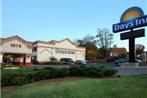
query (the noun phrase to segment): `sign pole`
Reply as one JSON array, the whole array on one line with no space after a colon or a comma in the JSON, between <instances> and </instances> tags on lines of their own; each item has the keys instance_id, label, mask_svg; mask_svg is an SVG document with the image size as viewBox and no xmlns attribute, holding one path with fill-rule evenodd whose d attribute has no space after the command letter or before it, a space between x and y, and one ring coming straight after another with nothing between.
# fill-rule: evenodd
<instances>
[{"instance_id":1,"label":"sign pole","mask_svg":"<svg viewBox=\"0 0 147 98\"><path fill-rule=\"evenodd\" d=\"M129 62L135 62L135 38L130 38L129 41Z\"/></svg>"},{"instance_id":2,"label":"sign pole","mask_svg":"<svg viewBox=\"0 0 147 98\"><path fill-rule=\"evenodd\" d=\"M136 55L135 50L135 38L144 36L145 34L144 35L145 30L143 29L135 30L131 29L131 31L123 33L120 34L120 39L122 40L129 39L128 45L129 47L129 62L135 62L135 53Z\"/></svg>"},{"instance_id":3,"label":"sign pole","mask_svg":"<svg viewBox=\"0 0 147 98\"><path fill-rule=\"evenodd\" d=\"M135 62L135 38L130 38L129 41L129 62ZM133 33L133 29L132 28L130 33Z\"/></svg>"}]
</instances>

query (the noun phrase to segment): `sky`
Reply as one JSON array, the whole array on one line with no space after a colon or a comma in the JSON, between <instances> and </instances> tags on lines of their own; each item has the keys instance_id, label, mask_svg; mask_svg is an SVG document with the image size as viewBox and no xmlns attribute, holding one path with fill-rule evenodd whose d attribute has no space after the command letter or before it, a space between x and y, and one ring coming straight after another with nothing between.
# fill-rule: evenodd
<instances>
[{"instance_id":1,"label":"sky","mask_svg":"<svg viewBox=\"0 0 147 98\"><path fill-rule=\"evenodd\" d=\"M147 0L2 0L0 3L1 7L0 8L0 13L3 15L0 15L0 20L2 21L0 24L0 28L2 32L1 37L5 38L8 37L12 36L17 35L24 39L28 41L33 41L40 40L44 41L55 40L61 40L65 38L69 38L72 42L76 39L81 39L85 36L87 35L91 35L95 36L97 33L97 29L101 29L106 28L110 30L111 33L112 31L112 25L120 22L120 18L124 11L129 8L132 7L136 6L142 8L145 14L147 15ZM120 40L120 33L115 33L114 36L114 44L117 44L118 47L125 47L128 51L128 40ZM147 27L145 27L146 29L146 37L137 38L136 40L136 44L143 44L145 47L146 52L147 50Z\"/></svg>"}]
</instances>

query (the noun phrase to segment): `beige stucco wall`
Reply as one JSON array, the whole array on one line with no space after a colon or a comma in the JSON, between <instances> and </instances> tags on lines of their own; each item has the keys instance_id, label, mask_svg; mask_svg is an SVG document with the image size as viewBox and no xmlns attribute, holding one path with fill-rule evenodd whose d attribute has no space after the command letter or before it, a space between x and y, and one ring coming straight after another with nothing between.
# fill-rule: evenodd
<instances>
[{"instance_id":1,"label":"beige stucco wall","mask_svg":"<svg viewBox=\"0 0 147 98\"><path fill-rule=\"evenodd\" d=\"M50 57L52 57L52 49L51 48L39 47L37 49L37 54L36 58L37 56L37 61L41 62L45 62L48 61L46 62L50 61Z\"/></svg>"},{"instance_id":2,"label":"beige stucco wall","mask_svg":"<svg viewBox=\"0 0 147 98\"><path fill-rule=\"evenodd\" d=\"M38 43L33 46L35 47L36 46L49 47L53 47L53 45L48 43Z\"/></svg>"},{"instance_id":3,"label":"beige stucco wall","mask_svg":"<svg viewBox=\"0 0 147 98\"><path fill-rule=\"evenodd\" d=\"M77 59L81 58L79 59L84 61L85 59L85 51L77 51L76 59L79 60Z\"/></svg>"},{"instance_id":4,"label":"beige stucco wall","mask_svg":"<svg viewBox=\"0 0 147 98\"><path fill-rule=\"evenodd\" d=\"M53 56L59 60L62 58L70 58L75 61L76 60L75 57L76 57L76 51L74 50L68 49L58 48L54 48L53 51ZM70 51L75 52L75 54L69 54L68 51ZM66 52L67 53L61 53L57 52L58 50Z\"/></svg>"},{"instance_id":5,"label":"beige stucco wall","mask_svg":"<svg viewBox=\"0 0 147 98\"><path fill-rule=\"evenodd\" d=\"M1 52L6 53L21 53L24 54L22 53L27 54L32 54L32 49L29 48L24 44L17 40L11 40L13 41L6 42L2 44L1 48ZM20 49L19 47L11 47L11 44L17 44L21 45Z\"/></svg>"},{"instance_id":6,"label":"beige stucco wall","mask_svg":"<svg viewBox=\"0 0 147 98\"><path fill-rule=\"evenodd\" d=\"M60 48L69 49L76 49L76 46L72 44L67 40L65 40L59 43L57 43L53 46L56 48Z\"/></svg>"},{"instance_id":7,"label":"beige stucco wall","mask_svg":"<svg viewBox=\"0 0 147 98\"><path fill-rule=\"evenodd\" d=\"M3 54L0 54L0 65L2 62Z\"/></svg>"},{"instance_id":8,"label":"beige stucco wall","mask_svg":"<svg viewBox=\"0 0 147 98\"><path fill-rule=\"evenodd\" d=\"M50 61L49 57L54 57L58 59L59 61L61 57L62 58L70 58L74 60L74 61L77 60L85 60L85 48L78 48L70 42L68 40L64 40L64 41L56 43L57 44L48 45L41 43L40 45L38 42L37 47L37 53L35 52L32 54L35 55L36 53L37 61L42 62ZM61 51L67 52L66 53L60 52L61 53L57 52L58 50ZM71 52L74 52L73 55ZM70 54L69 52L70 51Z\"/></svg>"},{"instance_id":9,"label":"beige stucco wall","mask_svg":"<svg viewBox=\"0 0 147 98\"><path fill-rule=\"evenodd\" d=\"M25 61L27 63L31 62L31 56L26 56Z\"/></svg>"}]
</instances>

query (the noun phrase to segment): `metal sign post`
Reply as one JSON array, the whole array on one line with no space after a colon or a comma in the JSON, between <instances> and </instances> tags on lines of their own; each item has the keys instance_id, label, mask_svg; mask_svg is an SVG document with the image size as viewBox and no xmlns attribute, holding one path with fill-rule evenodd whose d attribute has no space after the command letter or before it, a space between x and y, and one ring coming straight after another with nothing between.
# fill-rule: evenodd
<instances>
[{"instance_id":1,"label":"metal sign post","mask_svg":"<svg viewBox=\"0 0 147 98\"><path fill-rule=\"evenodd\" d=\"M133 29L129 32L128 32L120 34L121 39L120 37L121 40L129 39L129 62L135 62L135 38L140 37L146 36L145 35L144 31L146 30L142 29L133 31Z\"/></svg>"}]
</instances>

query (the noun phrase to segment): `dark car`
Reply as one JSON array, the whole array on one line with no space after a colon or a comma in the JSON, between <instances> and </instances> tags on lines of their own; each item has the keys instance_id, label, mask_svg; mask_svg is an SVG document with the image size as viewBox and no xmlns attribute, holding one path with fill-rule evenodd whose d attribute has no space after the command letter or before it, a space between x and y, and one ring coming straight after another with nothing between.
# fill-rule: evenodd
<instances>
[{"instance_id":1,"label":"dark car","mask_svg":"<svg viewBox=\"0 0 147 98\"><path fill-rule=\"evenodd\" d=\"M76 60L74 64L79 65L86 65L88 63L86 61L78 60Z\"/></svg>"},{"instance_id":2,"label":"dark car","mask_svg":"<svg viewBox=\"0 0 147 98\"><path fill-rule=\"evenodd\" d=\"M121 58L117 60L115 60L115 65L116 63L119 67L121 64L122 63L129 62L129 58L127 57L123 58ZM141 60L140 60L136 58L135 61L137 63L141 63Z\"/></svg>"},{"instance_id":3,"label":"dark car","mask_svg":"<svg viewBox=\"0 0 147 98\"><path fill-rule=\"evenodd\" d=\"M68 65L73 65L74 63L72 59L70 58L62 58L61 57L60 62L64 62L62 63Z\"/></svg>"}]
</instances>

